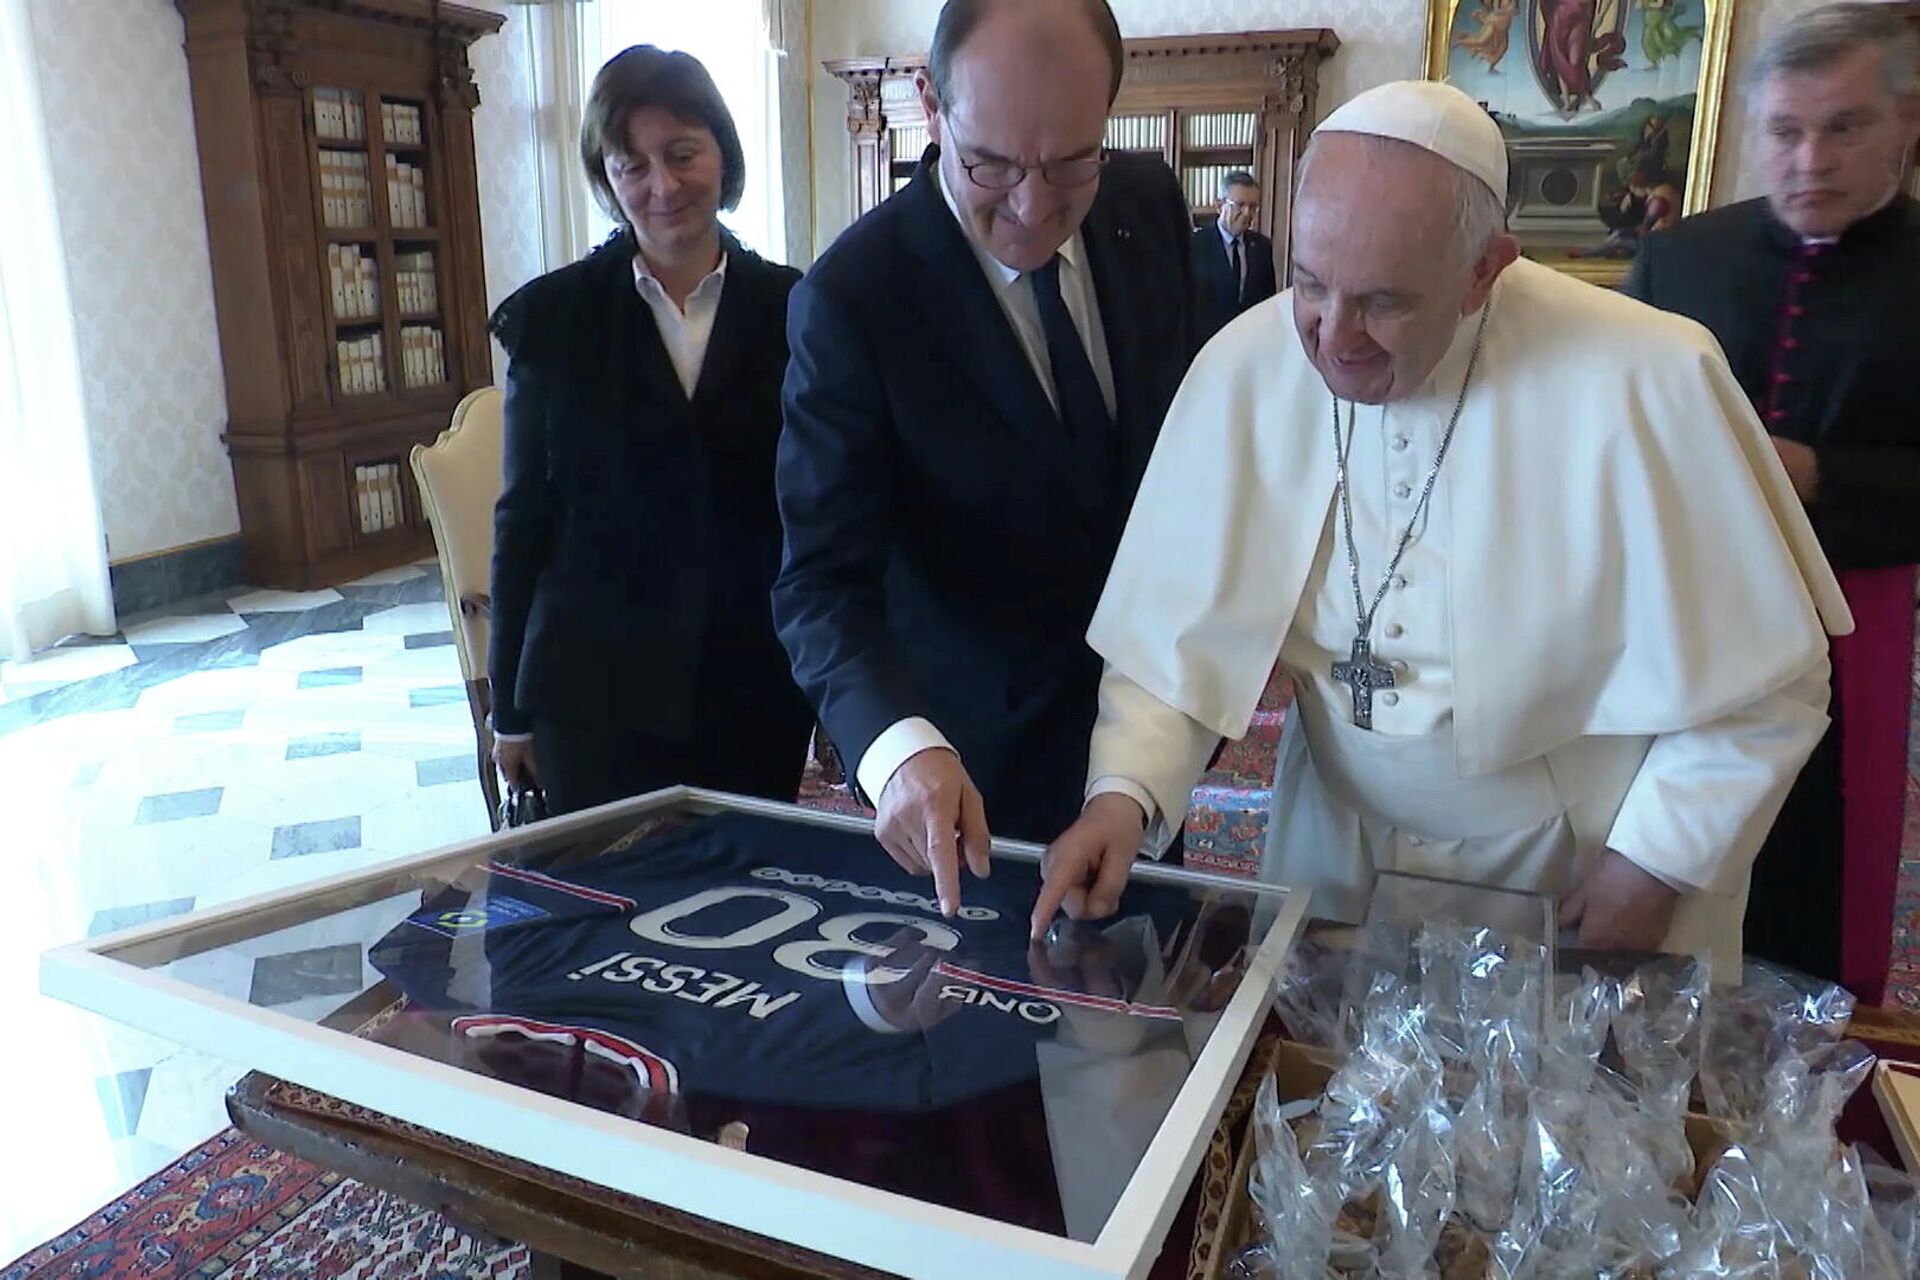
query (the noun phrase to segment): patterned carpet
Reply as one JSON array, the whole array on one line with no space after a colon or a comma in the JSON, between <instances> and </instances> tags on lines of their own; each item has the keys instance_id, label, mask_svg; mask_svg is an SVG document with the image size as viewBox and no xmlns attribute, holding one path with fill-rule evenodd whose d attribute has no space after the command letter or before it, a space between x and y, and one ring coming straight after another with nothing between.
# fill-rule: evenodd
<instances>
[{"instance_id":1,"label":"patterned carpet","mask_svg":"<svg viewBox=\"0 0 1920 1280\"><path fill-rule=\"evenodd\" d=\"M336 1280L517 1280L528 1273L528 1252L521 1246L483 1243L455 1229L441 1216L284 1154L228 1129L84 1222L1 1270L0 1280L52 1280L56 1277L95 1280Z\"/></svg>"},{"instance_id":2,"label":"patterned carpet","mask_svg":"<svg viewBox=\"0 0 1920 1280\"><path fill-rule=\"evenodd\" d=\"M1913 683L1913 715L1910 723L1907 789L1901 872L1896 901L1888 1002L1903 1011L1920 1013L1920 654L1916 654Z\"/></svg>"},{"instance_id":3,"label":"patterned carpet","mask_svg":"<svg viewBox=\"0 0 1920 1280\"><path fill-rule=\"evenodd\" d=\"M194 1280L520 1280L530 1271L525 1248L475 1240L434 1213L296 1159L228 1129L72 1229L0 1270L0 1280L155 1280L190 1277ZM1263 839L1275 752L1288 698L1284 683L1274 682L1246 740L1226 745L1197 789L1188 835L1188 864L1245 873L1256 864ZM1915 664L1915 724L1911 742L1907 817L1889 999L1895 1010L1863 1014L1862 1034L1920 1046L1918 1026L1899 1012L1920 1013L1920 659ZM809 801L845 811L862 811L844 792L828 787L815 775L809 779Z\"/></svg>"}]
</instances>

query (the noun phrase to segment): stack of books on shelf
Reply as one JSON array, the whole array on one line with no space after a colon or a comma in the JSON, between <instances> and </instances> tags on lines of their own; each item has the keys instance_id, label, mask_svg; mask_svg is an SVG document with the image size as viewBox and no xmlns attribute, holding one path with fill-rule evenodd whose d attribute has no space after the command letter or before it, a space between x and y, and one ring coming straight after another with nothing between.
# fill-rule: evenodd
<instances>
[{"instance_id":1,"label":"stack of books on shelf","mask_svg":"<svg viewBox=\"0 0 1920 1280\"><path fill-rule=\"evenodd\" d=\"M442 334L439 330L428 326L410 326L402 327L403 376L407 387L414 388L436 385L447 381Z\"/></svg>"},{"instance_id":2,"label":"stack of books on shelf","mask_svg":"<svg viewBox=\"0 0 1920 1280\"><path fill-rule=\"evenodd\" d=\"M333 311L336 320L356 321L377 319L380 313L377 262L362 255L362 246L355 244L329 244L327 253Z\"/></svg>"},{"instance_id":3,"label":"stack of books on shelf","mask_svg":"<svg viewBox=\"0 0 1920 1280\"><path fill-rule=\"evenodd\" d=\"M1255 114L1250 112L1212 112L1187 116L1185 130L1187 146L1198 148L1250 148L1254 145L1257 122Z\"/></svg>"},{"instance_id":4,"label":"stack of books on shelf","mask_svg":"<svg viewBox=\"0 0 1920 1280\"><path fill-rule=\"evenodd\" d=\"M417 167L397 160L390 153L386 158L389 217L391 225L396 228L419 228L428 226L426 192L424 171Z\"/></svg>"},{"instance_id":5,"label":"stack of books on shelf","mask_svg":"<svg viewBox=\"0 0 1920 1280\"><path fill-rule=\"evenodd\" d=\"M904 125L891 130L888 139L891 161L895 163L909 163L918 161L930 142L930 133L926 125Z\"/></svg>"},{"instance_id":6,"label":"stack of books on shelf","mask_svg":"<svg viewBox=\"0 0 1920 1280\"><path fill-rule=\"evenodd\" d=\"M392 145L423 145L420 107L407 104L382 101L381 108L383 142Z\"/></svg>"},{"instance_id":7,"label":"stack of books on shelf","mask_svg":"<svg viewBox=\"0 0 1920 1280\"><path fill-rule=\"evenodd\" d=\"M429 251L410 252L395 256L396 280L401 312L408 314L436 314L439 309L433 252Z\"/></svg>"},{"instance_id":8,"label":"stack of books on shelf","mask_svg":"<svg viewBox=\"0 0 1920 1280\"><path fill-rule=\"evenodd\" d=\"M1210 164L1187 166L1182 173L1183 183L1190 205L1196 209L1216 207L1220 196L1219 187L1226 175L1242 166Z\"/></svg>"},{"instance_id":9,"label":"stack of books on shelf","mask_svg":"<svg viewBox=\"0 0 1920 1280\"><path fill-rule=\"evenodd\" d=\"M313 118L315 134L323 140L360 142L366 139L364 113L358 93L337 89L319 88L314 90L313 105Z\"/></svg>"},{"instance_id":10,"label":"stack of books on shelf","mask_svg":"<svg viewBox=\"0 0 1920 1280\"><path fill-rule=\"evenodd\" d=\"M1118 150L1138 150L1163 151L1165 142L1166 120L1164 116L1128 116L1111 118L1107 123L1105 146Z\"/></svg>"},{"instance_id":11,"label":"stack of books on shelf","mask_svg":"<svg viewBox=\"0 0 1920 1280\"><path fill-rule=\"evenodd\" d=\"M360 532L368 534L394 528L400 524L404 514L404 504L399 467L397 462L358 466L354 469Z\"/></svg>"},{"instance_id":12,"label":"stack of books on shelf","mask_svg":"<svg viewBox=\"0 0 1920 1280\"><path fill-rule=\"evenodd\" d=\"M324 223L331 228L354 228L370 226L372 222L370 188L366 154L359 152L342 152L322 148L319 154L320 160Z\"/></svg>"},{"instance_id":13,"label":"stack of books on shelf","mask_svg":"<svg viewBox=\"0 0 1920 1280\"><path fill-rule=\"evenodd\" d=\"M338 364L341 390L346 395L364 395L384 391L387 385L382 335L375 333L355 340L342 340L337 343Z\"/></svg>"}]
</instances>

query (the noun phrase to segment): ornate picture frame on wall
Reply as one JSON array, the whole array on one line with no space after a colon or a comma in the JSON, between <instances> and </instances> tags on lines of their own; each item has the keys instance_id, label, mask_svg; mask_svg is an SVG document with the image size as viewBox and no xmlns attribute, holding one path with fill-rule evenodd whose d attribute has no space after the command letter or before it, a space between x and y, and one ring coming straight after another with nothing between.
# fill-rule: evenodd
<instances>
[{"instance_id":1,"label":"ornate picture frame on wall","mask_svg":"<svg viewBox=\"0 0 1920 1280\"><path fill-rule=\"evenodd\" d=\"M1624 276L1642 236L1708 206L1725 81L1734 0L1430 0L1425 73L1460 87L1493 114L1507 139L1510 168L1508 199L1510 224L1527 256L1595 283L1612 285Z\"/></svg>"}]
</instances>

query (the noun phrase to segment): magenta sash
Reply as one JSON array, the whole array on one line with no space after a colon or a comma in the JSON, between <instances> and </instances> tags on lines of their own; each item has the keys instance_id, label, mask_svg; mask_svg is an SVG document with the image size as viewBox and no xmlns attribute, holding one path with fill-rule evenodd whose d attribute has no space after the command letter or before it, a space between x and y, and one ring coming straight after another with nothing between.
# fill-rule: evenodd
<instances>
[{"instance_id":1,"label":"magenta sash","mask_svg":"<svg viewBox=\"0 0 1920 1280\"><path fill-rule=\"evenodd\" d=\"M1886 569L1844 571L1837 575L1857 625L1853 634L1832 640L1835 691L1839 712L1843 831L1841 980L1863 1003L1880 1004L1889 968L1908 779L1907 747L1914 686L1916 566Z\"/></svg>"}]
</instances>

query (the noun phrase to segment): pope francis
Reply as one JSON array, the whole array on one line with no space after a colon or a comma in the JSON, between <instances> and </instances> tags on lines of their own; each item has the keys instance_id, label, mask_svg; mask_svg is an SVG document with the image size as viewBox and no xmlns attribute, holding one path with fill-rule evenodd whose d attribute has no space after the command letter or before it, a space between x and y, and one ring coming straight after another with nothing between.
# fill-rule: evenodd
<instances>
[{"instance_id":1,"label":"pope francis","mask_svg":"<svg viewBox=\"0 0 1920 1280\"><path fill-rule=\"evenodd\" d=\"M1507 161L1499 127L1460 91L1408 81L1371 90L1337 110L1317 129L1302 165L1294 217L1295 287L1227 326L1198 356L1168 416L1087 638L1106 661L1083 816L1048 849L1035 935L1064 907L1075 916L1110 912L1136 854L1164 851L1217 739L1241 736L1276 660L1297 689L1281 748L1263 875L1314 890L1317 915L1359 919L1376 870L1406 871L1553 893L1582 946L1711 951L1721 973L1736 973L1749 866L1789 786L1827 726L1828 636L1851 629L1847 608L1773 448L1707 330L1522 259L1504 224Z\"/></svg>"}]
</instances>

